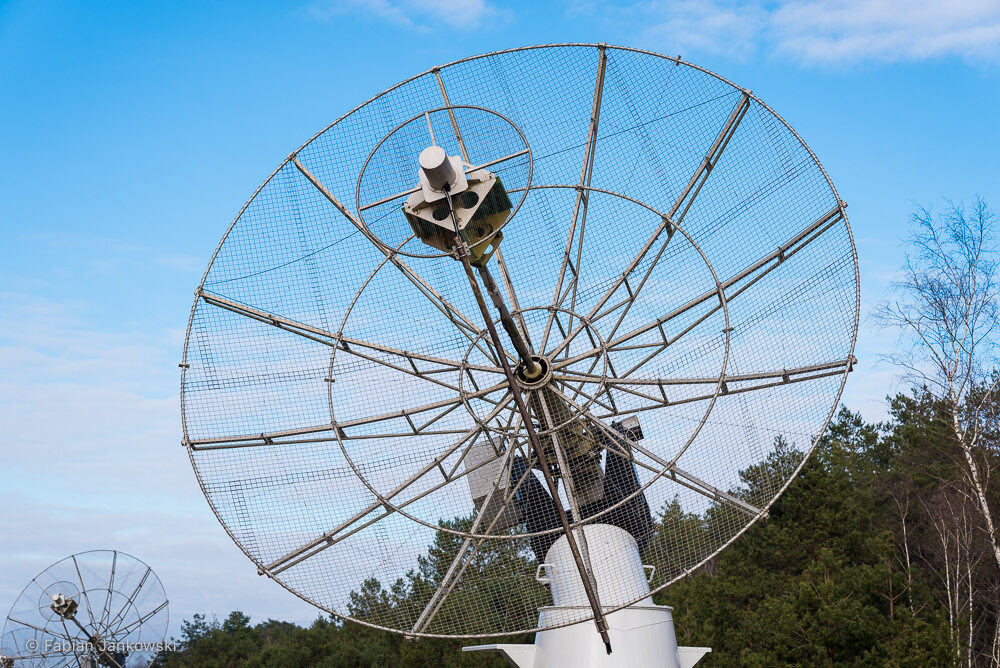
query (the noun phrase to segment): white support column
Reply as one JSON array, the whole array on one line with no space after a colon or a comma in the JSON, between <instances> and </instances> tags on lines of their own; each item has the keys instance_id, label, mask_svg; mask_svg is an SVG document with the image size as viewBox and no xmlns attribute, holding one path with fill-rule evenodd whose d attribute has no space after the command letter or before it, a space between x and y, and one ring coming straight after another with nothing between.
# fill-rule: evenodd
<instances>
[{"instance_id":1,"label":"white support column","mask_svg":"<svg viewBox=\"0 0 1000 668\"><path fill-rule=\"evenodd\" d=\"M562 666L584 666L590 668L691 668L711 649L702 647L677 647L671 607L656 605L652 602L646 574L635 540L626 530L608 524L592 524L579 529L586 534L594 579L601 594L602 605L609 610L628 601L639 599L637 603L606 615L613 651L609 656L600 637L588 621L537 632L534 645L498 644L465 647L462 651L486 651L500 653L516 668L554 668ZM583 585L569 550L568 542L563 535L552 545L539 569L539 580L551 587L553 605L540 608L539 626L551 626L573 619L587 618L589 608Z\"/></svg>"}]
</instances>

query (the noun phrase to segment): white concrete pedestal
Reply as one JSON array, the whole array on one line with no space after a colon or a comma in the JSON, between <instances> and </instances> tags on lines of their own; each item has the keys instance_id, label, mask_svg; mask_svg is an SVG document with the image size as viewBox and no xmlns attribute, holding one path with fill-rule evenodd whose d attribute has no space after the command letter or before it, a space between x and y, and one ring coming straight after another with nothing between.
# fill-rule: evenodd
<instances>
[{"instance_id":1,"label":"white concrete pedestal","mask_svg":"<svg viewBox=\"0 0 1000 668\"><path fill-rule=\"evenodd\" d=\"M672 617L672 608L653 604L651 597L640 598L650 591L636 542L628 532L612 525L595 524L583 527L593 573L602 607L609 611L631 600L640 599L638 603L606 615L613 652L609 656L592 620L537 632L534 645L502 644L465 647L462 651L487 651L501 653L514 666L521 668L552 668L566 666L578 668L691 668L711 649L677 646ZM552 545L539 569L539 581L550 585L554 604L540 608L539 626L543 628L590 616L591 610L567 540L564 535Z\"/></svg>"}]
</instances>

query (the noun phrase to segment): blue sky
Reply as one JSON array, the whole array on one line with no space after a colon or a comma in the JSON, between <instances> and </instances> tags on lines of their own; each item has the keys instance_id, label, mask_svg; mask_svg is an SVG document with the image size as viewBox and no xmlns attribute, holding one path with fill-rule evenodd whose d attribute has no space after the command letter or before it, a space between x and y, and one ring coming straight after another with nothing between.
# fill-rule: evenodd
<instances>
[{"instance_id":1,"label":"blue sky","mask_svg":"<svg viewBox=\"0 0 1000 668\"><path fill-rule=\"evenodd\" d=\"M90 549L120 549L147 561L159 574L172 601L172 630L193 613L242 609L258 620L272 617L307 623L317 611L256 573L211 515L179 442L178 369L192 293L222 233L256 187L291 150L358 103L409 76L462 57L525 44L601 41L679 55L751 89L790 123L814 150L846 201L860 259L863 313L889 294L915 203L943 207L945 198L969 201L978 194L1000 209L1000 10L985 1L924 2L843 0L827 3L781 0L767 2L495 3L475 0L269 3L99 3L0 1L0 196L0 501L0 609L6 610L34 574L65 555ZM884 396L899 389L894 368L875 362L896 340L863 320L857 352L860 366L848 383L843 402L873 420L885 416Z\"/></svg>"}]
</instances>

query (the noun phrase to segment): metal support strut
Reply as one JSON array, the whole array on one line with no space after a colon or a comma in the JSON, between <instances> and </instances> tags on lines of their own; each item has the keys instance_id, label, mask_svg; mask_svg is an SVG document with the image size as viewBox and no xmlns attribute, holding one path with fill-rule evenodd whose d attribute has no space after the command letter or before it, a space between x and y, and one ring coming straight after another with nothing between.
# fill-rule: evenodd
<instances>
[{"instance_id":1,"label":"metal support strut","mask_svg":"<svg viewBox=\"0 0 1000 668\"><path fill-rule=\"evenodd\" d=\"M513 319L486 264L485 263L477 267L481 278L487 291L500 315L501 322L524 365L524 376L530 380L536 380L542 373L542 368L534 359L528 346L524 340Z\"/></svg>"},{"instance_id":2,"label":"metal support strut","mask_svg":"<svg viewBox=\"0 0 1000 668\"><path fill-rule=\"evenodd\" d=\"M98 660L104 665L114 668L123 668L121 664L107 650L103 641L97 636L92 634L77 620L75 616L68 617L86 636L89 644L96 652L98 656Z\"/></svg>"},{"instance_id":3,"label":"metal support strut","mask_svg":"<svg viewBox=\"0 0 1000 668\"><path fill-rule=\"evenodd\" d=\"M594 615L594 621L608 654L612 653L607 621L605 617L592 579L584 563L582 554L572 532L567 514L559 500L557 484L551 472L543 450L540 446L529 412L507 359L478 283L472 271L468 248L460 233L449 187L446 183L444 190L448 207L454 227L456 252L465 272L487 328L488 332L526 430L531 447L538 459L542 473L555 504L560 521ZM479 270L495 304L500 312L503 324L525 365L525 372L537 365L520 335L487 269L483 266Z\"/></svg>"}]
</instances>

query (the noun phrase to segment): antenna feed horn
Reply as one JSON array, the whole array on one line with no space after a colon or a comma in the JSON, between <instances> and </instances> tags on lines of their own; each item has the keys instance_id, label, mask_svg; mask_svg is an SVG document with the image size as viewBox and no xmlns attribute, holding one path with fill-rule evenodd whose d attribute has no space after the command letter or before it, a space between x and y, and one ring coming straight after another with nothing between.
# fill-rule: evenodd
<instances>
[{"instance_id":1,"label":"antenna feed horn","mask_svg":"<svg viewBox=\"0 0 1000 668\"><path fill-rule=\"evenodd\" d=\"M73 598L65 596L64 594L58 593L52 597L51 609L63 619L69 619L74 617L78 608L78 604Z\"/></svg>"},{"instance_id":2,"label":"antenna feed horn","mask_svg":"<svg viewBox=\"0 0 1000 668\"><path fill-rule=\"evenodd\" d=\"M425 201L435 201L446 198L444 194L446 186L453 196L468 189L468 185L461 159L456 156L448 156L442 147L434 145L424 149L420 154L418 159L420 167L420 183L424 196Z\"/></svg>"},{"instance_id":3,"label":"antenna feed horn","mask_svg":"<svg viewBox=\"0 0 1000 668\"><path fill-rule=\"evenodd\" d=\"M508 218L513 205L500 179L489 171L467 167L459 156L448 156L442 147L434 145L424 149L419 156L419 188L409 196L403 207L403 212L414 233L425 244L445 252L452 252L454 245L455 225L470 251L473 266L484 266L496 250L502 238L501 228ZM447 204L446 185L454 206L455 222L451 219L452 212Z\"/></svg>"}]
</instances>

